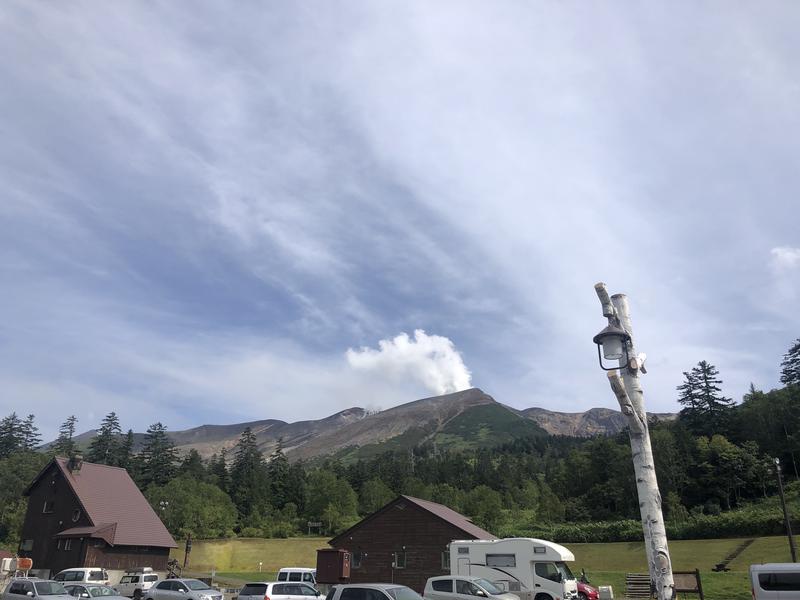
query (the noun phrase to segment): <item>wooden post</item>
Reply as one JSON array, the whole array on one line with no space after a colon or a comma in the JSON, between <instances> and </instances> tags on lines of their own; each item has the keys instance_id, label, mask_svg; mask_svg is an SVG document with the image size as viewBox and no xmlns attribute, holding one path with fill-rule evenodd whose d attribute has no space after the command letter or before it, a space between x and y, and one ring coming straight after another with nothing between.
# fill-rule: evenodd
<instances>
[{"instance_id":1,"label":"wooden post","mask_svg":"<svg viewBox=\"0 0 800 600\"><path fill-rule=\"evenodd\" d=\"M619 360L619 371L608 371L609 382L621 409L628 422L631 447L650 578L659 600L672 600L674 596L674 582L660 497L656 475L642 390L639 379L639 370L643 371L643 359L636 352L632 327L626 295L620 294L609 297L604 283L597 283L595 289L609 323L623 328L631 337L628 347L629 363L624 357Z\"/></svg>"}]
</instances>

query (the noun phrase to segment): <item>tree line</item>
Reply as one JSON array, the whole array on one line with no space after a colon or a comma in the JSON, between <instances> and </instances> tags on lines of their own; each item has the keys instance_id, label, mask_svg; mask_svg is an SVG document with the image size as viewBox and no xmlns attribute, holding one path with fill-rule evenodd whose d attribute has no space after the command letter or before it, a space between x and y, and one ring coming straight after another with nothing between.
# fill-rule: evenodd
<instances>
[{"instance_id":1,"label":"tree line","mask_svg":"<svg viewBox=\"0 0 800 600\"><path fill-rule=\"evenodd\" d=\"M169 529L175 536L215 537L246 536L283 537L308 532L310 521L314 533L334 534L402 493L442 503L473 518L476 523L496 533L511 534L540 527L544 523L584 523L640 518L627 434L587 439L554 436L522 438L498 447L456 452L442 451L428 442L404 451L389 451L369 459L347 462L331 457L315 461L289 463L281 439L265 458L252 431L245 428L235 446L203 460L196 450L180 455L162 423L150 425L138 450L131 429L124 434L116 413L106 415L85 452L85 460L126 468ZM721 393L721 376L715 366L703 360L686 373L676 392L682 408L676 421L650 424L657 473L667 520L673 524L748 506L775 493L774 458L780 458L787 480L797 479L800 454L800 338L784 356L781 372L782 388L764 392L752 386L738 405ZM57 441L43 452L33 414L22 418L13 413L0 421L0 480L10 483L0 493L0 544L15 545L25 508L21 492L50 456L76 453L76 417L70 416L61 427Z\"/></svg>"}]
</instances>

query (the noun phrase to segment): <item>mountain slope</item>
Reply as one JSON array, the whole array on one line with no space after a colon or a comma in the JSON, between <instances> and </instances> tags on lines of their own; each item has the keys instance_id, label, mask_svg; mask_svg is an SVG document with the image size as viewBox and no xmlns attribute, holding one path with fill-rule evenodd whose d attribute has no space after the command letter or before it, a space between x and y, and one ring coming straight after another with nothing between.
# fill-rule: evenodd
<instances>
[{"instance_id":1,"label":"mountain slope","mask_svg":"<svg viewBox=\"0 0 800 600\"><path fill-rule=\"evenodd\" d=\"M581 413L569 413L552 411L536 407L517 411L518 413L532 420L550 434L580 437L589 437L599 435L613 435L622 431L627 427L627 421L624 415L619 411L606 408L593 408ZM665 421L674 420L677 415L673 413L648 413L648 418Z\"/></svg>"}]
</instances>

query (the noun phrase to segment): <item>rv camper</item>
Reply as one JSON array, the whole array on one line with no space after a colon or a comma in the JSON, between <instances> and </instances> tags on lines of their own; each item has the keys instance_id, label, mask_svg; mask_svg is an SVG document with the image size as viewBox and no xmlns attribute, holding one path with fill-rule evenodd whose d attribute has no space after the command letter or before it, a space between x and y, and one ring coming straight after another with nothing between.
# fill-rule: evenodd
<instances>
[{"instance_id":1,"label":"rv camper","mask_svg":"<svg viewBox=\"0 0 800 600\"><path fill-rule=\"evenodd\" d=\"M574 561L573 553L561 545L548 541L531 538L508 538L495 540L457 540L450 543L450 564L451 574L479 577L492 581L524 600L572 600L577 598L577 581L566 563Z\"/></svg>"}]
</instances>

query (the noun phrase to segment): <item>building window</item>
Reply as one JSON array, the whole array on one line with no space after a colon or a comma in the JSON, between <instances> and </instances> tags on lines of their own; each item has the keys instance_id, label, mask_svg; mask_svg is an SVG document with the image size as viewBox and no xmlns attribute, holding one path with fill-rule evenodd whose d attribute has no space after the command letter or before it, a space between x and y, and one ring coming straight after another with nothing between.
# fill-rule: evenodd
<instances>
[{"instance_id":1,"label":"building window","mask_svg":"<svg viewBox=\"0 0 800 600\"><path fill-rule=\"evenodd\" d=\"M54 501L52 500L48 500L50 501L45 501L42 512L45 513L53 513L54 509Z\"/></svg>"},{"instance_id":2,"label":"building window","mask_svg":"<svg viewBox=\"0 0 800 600\"><path fill-rule=\"evenodd\" d=\"M351 568L357 569L361 567L362 561L364 554L360 550L352 553L351 564Z\"/></svg>"},{"instance_id":3,"label":"building window","mask_svg":"<svg viewBox=\"0 0 800 600\"><path fill-rule=\"evenodd\" d=\"M62 546L62 541L63 541L60 537L57 541L57 550L61 550Z\"/></svg>"},{"instance_id":4,"label":"building window","mask_svg":"<svg viewBox=\"0 0 800 600\"><path fill-rule=\"evenodd\" d=\"M443 551L441 555L441 567L443 571L450 571L450 564L451 566L450 557L450 551Z\"/></svg>"},{"instance_id":5,"label":"building window","mask_svg":"<svg viewBox=\"0 0 800 600\"><path fill-rule=\"evenodd\" d=\"M70 550L71 548L72 543L72 539L65 539L64 542L64 550Z\"/></svg>"},{"instance_id":6,"label":"building window","mask_svg":"<svg viewBox=\"0 0 800 600\"><path fill-rule=\"evenodd\" d=\"M393 568L398 569L406 569L406 554L405 550L393 553Z\"/></svg>"},{"instance_id":7,"label":"building window","mask_svg":"<svg viewBox=\"0 0 800 600\"><path fill-rule=\"evenodd\" d=\"M74 509L72 513L72 522L76 522L80 519L81 513L80 509Z\"/></svg>"},{"instance_id":8,"label":"building window","mask_svg":"<svg viewBox=\"0 0 800 600\"><path fill-rule=\"evenodd\" d=\"M32 551L34 547L34 540L32 539L26 539L24 540L23 540L20 546L20 550L23 551Z\"/></svg>"}]
</instances>

